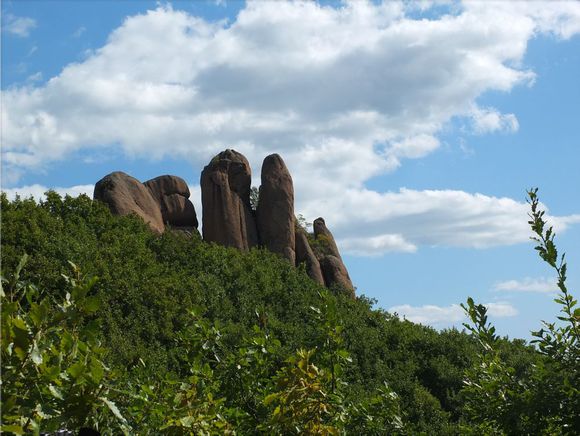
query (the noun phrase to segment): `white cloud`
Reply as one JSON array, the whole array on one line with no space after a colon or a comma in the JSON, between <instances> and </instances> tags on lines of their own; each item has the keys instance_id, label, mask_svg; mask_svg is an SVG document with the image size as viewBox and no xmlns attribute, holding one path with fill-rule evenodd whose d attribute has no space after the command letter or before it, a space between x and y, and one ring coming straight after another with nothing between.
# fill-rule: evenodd
<instances>
[{"instance_id":1,"label":"white cloud","mask_svg":"<svg viewBox=\"0 0 580 436\"><path fill-rule=\"evenodd\" d=\"M511 280L499 282L493 286L493 290L505 292L520 292L543 293L553 293L558 291L557 282L554 278L535 278L527 277L521 280Z\"/></svg>"},{"instance_id":2,"label":"white cloud","mask_svg":"<svg viewBox=\"0 0 580 436\"><path fill-rule=\"evenodd\" d=\"M514 114L502 114L493 108L475 108L472 114L473 129L476 133L481 134L490 133L496 131L509 133L516 132L519 128L518 120Z\"/></svg>"},{"instance_id":3,"label":"white cloud","mask_svg":"<svg viewBox=\"0 0 580 436\"><path fill-rule=\"evenodd\" d=\"M5 17L3 24L3 30L6 32L19 37L29 37L31 30L35 28L37 24L35 20L31 18L27 17L18 17L8 13Z\"/></svg>"},{"instance_id":4,"label":"white cloud","mask_svg":"<svg viewBox=\"0 0 580 436\"><path fill-rule=\"evenodd\" d=\"M157 159L167 157L189 160L198 170L223 148L234 148L247 155L256 174L264 156L275 151L285 158L295 182L297 210L311 220L322 213L337 237L351 253L373 255L395 250L409 252L426 245L485 247L528 241L527 204L508 199L456 191L402 191L381 193L364 188L367 180L398 167L404 159L422 158L440 147L437 136L452 118L465 118L476 134L497 131L511 132L518 129L516 114L502 114L493 107L478 107L477 98L489 90L504 91L533 83L534 73L521 66L529 40L542 31L565 39L579 32L580 3L549 4L501 2L493 6L470 1L435 19L412 19L404 2L375 4L365 1L346 2L335 8L311 2L276 2L250 1L232 22L209 22L166 6L130 17L110 34L106 44L80 62L67 65L60 74L44 83L2 90L3 172L13 184L19 175L88 149L100 154L114 147L121 153L134 158ZM580 216L551 217L559 231L580 220Z\"/></svg>"},{"instance_id":5,"label":"white cloud","mask_svg":"<svg viewBox=\"0 0 580 436\"><path fill-rule=\"evenodd\" d=\"M399 159L423 157L439 146L436 135L453 116L473 118L475 131L517 130L515 114L500 114L493 108L478 109L476 99L487 90L507 91L534 78L534 73L517 67L525 54L527 43L537 32L550 32L564 38L576 33L580 4L569 4L544 9L527 3L489 8L468 1L457 13L430 20L407 17L405 4L391 1L376 5L366 1L347 2L335 8L310 2L272 2L250 1L232 23L212 23L166 6L127 18L123 25L112 32L106 44L82 62L71 64L42 86L17 88L4 91L4 165L31 169L62 159L78 149L115 146L128 155L155 159L165 156L188 158L199 166L218 150L230 146L257 157L272 151L305 153L312 149L334 153L346 148L351 159L372 170L352 181L352 185L398 165ZM349 161L339 162L345 168Z\"/></svg>"},{"instance_id":6,"label":"white cloud","mask_svg":"<svg viewBox=\"0 0 580 436\"><path fill-rule=\"evenodd\" d=\"M188 185L190 192L190 199L194 206L199 224L199 229L201 232L202 226L202 216L201 193L201 185L194 185L190 184Z\"/></svg>"},{"instance_id":7,"label":"white cloud","mask_svg":"<svg viewBox=\"0 0 580 436\"><path fill-rule=\"evenodd\" d=\"M341 192L340 186L320 183L299 186L296 190L298 211L311 221L322 213L331 229L339 241L339 245L348 253L373 255L395 250L406 252L413 251L413 247L426 246L446 246L483 248L527 242L532 234L527 222L529 206L524 202L518 202L509 198L501 198L452 190L414 190L402 188L397 192L379 193L365 189L351 189ZM580 222L580 215L556 217L547 214L546 218L558 232L564 232L568 226ZM387 230L389 235L399 235L398 239L386 239L383 245L377 243Z\"/></svg>"},{"instance_id":8,"label":"white cloud","mask_svg":"<svg viewBox=\"0 0 580 436\"><path fill-rule=\"evenodd\" d=\"M342 239L340 245L342 251L357 255L379 255L384 253L393 251L398 252L414 252L418 249L415 245L405 240L403 236L399 234L385 234L381 235L368 237L354 237Z\"/></svg>"},{"instance_id":9,"label":"white cloud","mask_svg":"<svg viewBox=\"0 0 580 436\"><path fill-rule=\"evenodd\" d=\"M405 305L394 306L388 309L389 312L396 313L400 316L412 322L428 325L435 325L444 324L449 325L465 319L465 314L462 308L457 304L453 304L449 306L426 305L420 306L412 306L407 304Z\"/></svg>"},{"instance_id":10,"label":"white cloud","mask_svg":"<svg viewBox=\"0 0 580 436\"><path fill-rule=\"evenodd\" d=\"M407 304L392 307L388 309L389 312L396 313L401 317L413 322L436 327L445 327L450 326L466 319L465 311L457 304L452 304L448 306L427 305L419 306L412 306ZM488 316L497 318L506 317L512 317L518 314L517 309L507 302L496 302L483 304L488 308Z\"/></svg>"},{"instance_id":11,"label":"white cloud","mask_svg":"<svg viewBox=\"0 0 580 436\"><path fill-rule=\"evenodd\" d=\"M57 187L51 188L37 184L18 187L20 188L2 188L2 192L6 193L8 199L13 200L18 194L22 199L32 197L37 201L45 199L45 192L52 190L63 196L68 195L74 197L84 194L91 198L93 197L94 185L79 185L65 188L61 187Z\"/></svg>"},{"instance_id":12,"label":"white cloud","mask_svg":"<svg viewBox=\"0 0 580 436\"><path fill-rule=\"evenodd\" d=\"M489 316L498 318L503 317L511 317L515 316L520 312L508 302L492 302L484 304L487 307Z\"/></svg>"}]
</instances>

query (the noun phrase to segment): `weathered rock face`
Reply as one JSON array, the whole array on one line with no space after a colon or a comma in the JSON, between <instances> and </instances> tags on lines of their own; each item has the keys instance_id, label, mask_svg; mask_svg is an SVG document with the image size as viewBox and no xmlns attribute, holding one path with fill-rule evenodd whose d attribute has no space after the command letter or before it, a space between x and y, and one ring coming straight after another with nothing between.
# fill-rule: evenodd
<instances>
[{"instance_id":1,"label":"weathered rock face","mask_svg":"<svg viewBox=\"0 0 580 436\"><path fill-rule=\"evenodd\" d=\"M321 258L320 263L324 277L326 286L329 287L334 284L337 284L343 287L351 293L352 297L354 297L354 287L345 266L341 260L335 256L331 255L326 255Z\"/></svg>"},{"instance_id":2,"label":"weathered rock face","mask_svg":"<svg viewBox=\"0 0 580 436\"><path fill-rule=\"evenodd\" d=\"M325 282L319 262L311 248L305 232L301 230L297 230L295 234L296 267L302 263L305 263L307 273L311 279L324 286Z\"/></svg>"},{"instance_id":3,"label":"weathered rock face","mask_svg":"<svg viewBox=\"0 0 580 436\"><path fill-rule=\"evenodd\" d=\"M282 158L277 154L273 154L266 157L263 162L261 176L261 182L257 212L257 227L261 243L272 252L277 253L288 259L293 266L295 262L295 238L294 191L292 178Z\"/></svg>"},{"instance_id":4,"label":"weathered rock face","mask_svg":"<svg viewBox=\"0 0 580 436\"><path fill-rule=\"evenodd\" d=\"M127 215L133 213L142 218L149 226L154 231L161 234L165 228L160 208L149 189L136 179L122 172L113 172L102 179L95 185L94 194L94 199L102 201L108 205L112 213L119 215Z\"/></svg>"},{"instance_id":5,"label":"weathered rock face","mask_svg":"<svg viewBox=\"0 0 580 436\"><path fill-rule=\"evenodd\" d=\"M342 260L337 246L333 236L326 226L325 221L321 216L314 221L313 226L314 234L317 239L321 240L328 252L325 254L330 254Z\"/></svg>"},{"instance_id":6,"label":"weathered rock face","mask_svg":"<svg viewBox=\"0 0 580 436\"><path fill-rule=\"evenodd\" d=\"M324 278L326 286L329 287L334 284L337 284L352 292L354 298L354 287L338 250L334 237L327 227L323 218L317 218L313 224L315 237L319 243L316 253Z\"/></svg>"},{"instance_id":7,"label":"weathered rock face","mask_svg":"<svg viewBox=\"0 0 580 436\"><path fill-rule=\"evenodd\" d=\"M147 181L143 183L149 190L159 205L162 216L163 222L167 225L178 228L198 228L198 222L194 206L189 199L190 192L186 182L180 177L168 175L163 175Z\"/></svg>"},{"instance_id":8,"label":"weathered rock face","mask_svg":"<svg viewBox=\"0 0 580 436\"><path fill-rule=\"evenodd\" d=\"M250 199L251 169L246 158L238 152L228 149L214 157L202 172L201 177L202 205L203 209L203 238L207 241L246 250L258 244L258 239L254 216L250 206Z\"/></svg>"}]
</instances>

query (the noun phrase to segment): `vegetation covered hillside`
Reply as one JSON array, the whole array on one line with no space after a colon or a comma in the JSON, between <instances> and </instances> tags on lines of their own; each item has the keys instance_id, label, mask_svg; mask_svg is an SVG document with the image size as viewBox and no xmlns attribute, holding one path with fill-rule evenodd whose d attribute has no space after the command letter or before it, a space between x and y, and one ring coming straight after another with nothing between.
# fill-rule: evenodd
<instances>
[{"instance_id":1,"label":"vegetation covered hillside","mask_svg":"<svg viewBox=\"0 0 580 436\"><path fill-rule=\"evenodd\" d=\"M2 194L2 251L3 303L2 314L3 430L18 433L92 427L103 433L156 434L161 431L173 434L461 434L481 427L471 426L473 392L462 390L466 374L480 363L480 338L457 330L435 331L373 308L373 302L363 296L354 300L340 288L325 289L287 261L265 250L252 249L249 253L205 243L196 235L168 231L161 235L153 234L139 218L112 216L107 207L84 196L63 198L51 191L39 205L32 199L9 200ZM494 351L514 377L522 377L545 357L523 342L494 338Z\"/></svg>"}]
</instances>

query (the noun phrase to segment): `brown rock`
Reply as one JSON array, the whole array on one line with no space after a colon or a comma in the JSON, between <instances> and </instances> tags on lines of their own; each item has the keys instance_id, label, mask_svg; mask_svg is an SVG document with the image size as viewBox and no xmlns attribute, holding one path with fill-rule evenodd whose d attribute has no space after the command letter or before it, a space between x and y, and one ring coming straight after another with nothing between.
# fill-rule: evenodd
<instances>
[{"instance_id":1,"label":"brown rock","mask_svg":"<svg viewBox=\"0 0 580 436\"><path fill-rule=\"evenodd\" d=\"M324 255L320 261L320 265L323 273L327 288L335 284L336 284L346 289L354 299L354 287L345 266L342 261L335 256L331 255Z\"/></svg>"},{"instance_id":2,"label":"brown rock","mask_svg":"<svg viewBox=\"0 0 580 436\"><path fill-rule=\"evenodd\" d=\"M247 160L243 155L233 150L228 149L215 156L202 172L201 181L203 216L203 238L207 241L246 250L258 244L258 239L254 217L250 205L250 199L251 170Z\"/></svg>"},{"instance_id":3,"label":"brown rock","mask_svg":"<svg viewBox=\"0 0 580 436\"><path fill-rule=\"evenodd\" d=\"M180 228L198 228L198 221L193 203L189 200L190 192L186 182L180 177L168 175L163 175L147 181L143 183L149 190L159 205L164 223L173 227Z\"/></svg>"},{"instance_id":4,"label":"brown rock","mask_svg":"<svg viewBox=\"0 0 580 436\"><path fill-rule=\"evenodd\" d=\"M321 244L325 250L325 254L329 254L334 256L341 260L342 260L337 246L333 236L326 226L325 221L321 216L314 221L313 226L314 234L316 238Z\"/></svg>"},{"instance_id":5,"label":"brown rock","mask_svg":"<svg viewBox=\"0 0 580 436\"><path fill-rule=\"evenodd\" d=\"M112 213L119 215L127 215L133 213L142 218L154 232L161 233L165 230L160 208L148 188L136 179L122 172L113 172L102 179L95 185L94 194L94 199L102 201L108 205Z\"/></svg>"},{"instance_id":6,"label":"brown rock","mask_svg":"<svg viewBox=\"0 0 580 436\"><path fill-rule=\"evenodd\" d=\"M320 264L309 244L306 233L302 230L296 230L295 237L295 243L296 265L297 266L302 263L305 263L307 273L311 279L324 286L325 284L324 278L321 269Z\"/></svg>"},{"instance_id":7,"label":"brown rock","mask_svg":"<svg viewBox=\"0 0 580 436\"><path fill-rule=\"evenodd\" d=\"M257 228L262 244L271 251L279 254L288 259L293 266L295 262L295 238L294 191L292 178L282 158L277 154L272 154L265 158L262 166L261 181L257 211Z\"/></svg>"}]
</instances>

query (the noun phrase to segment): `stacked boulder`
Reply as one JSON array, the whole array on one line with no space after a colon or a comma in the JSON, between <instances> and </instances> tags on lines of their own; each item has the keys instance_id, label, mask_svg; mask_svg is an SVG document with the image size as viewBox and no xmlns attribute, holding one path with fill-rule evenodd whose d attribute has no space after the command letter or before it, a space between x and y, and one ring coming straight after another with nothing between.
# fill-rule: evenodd
<instances>
[{"instance_id":1,"label":"stacked boulder","mask_svg":"<svg viewBox=\"0 0 580 436\"><path fill-rule=\"evenodd\" d=\"M181 229L198 228L198 222L194 206L189 199L190 195L189 187L184 180L178 177L169 175L163 175L147 181L142 184L147 187L160 208L162 218L164 223L169 225L173 228Z\"/></svg>"},{"instance_id":2,"label":"stacked boulder","mask_svg":"<svg viewBox=\"0 0 580 436\"><path fill-rule=\"evenodd\" d=\"M198 223L194 207L189 199L190 191L185 181L177 176L164 175L143 183L128 174L121 172L113 172L97 182L94 191L94 199L106 203L113 214L120 215L135 214L144 220L155 233L162 233L167 226L185 231L197 231Z\"/></svg>"}]
</instances>

